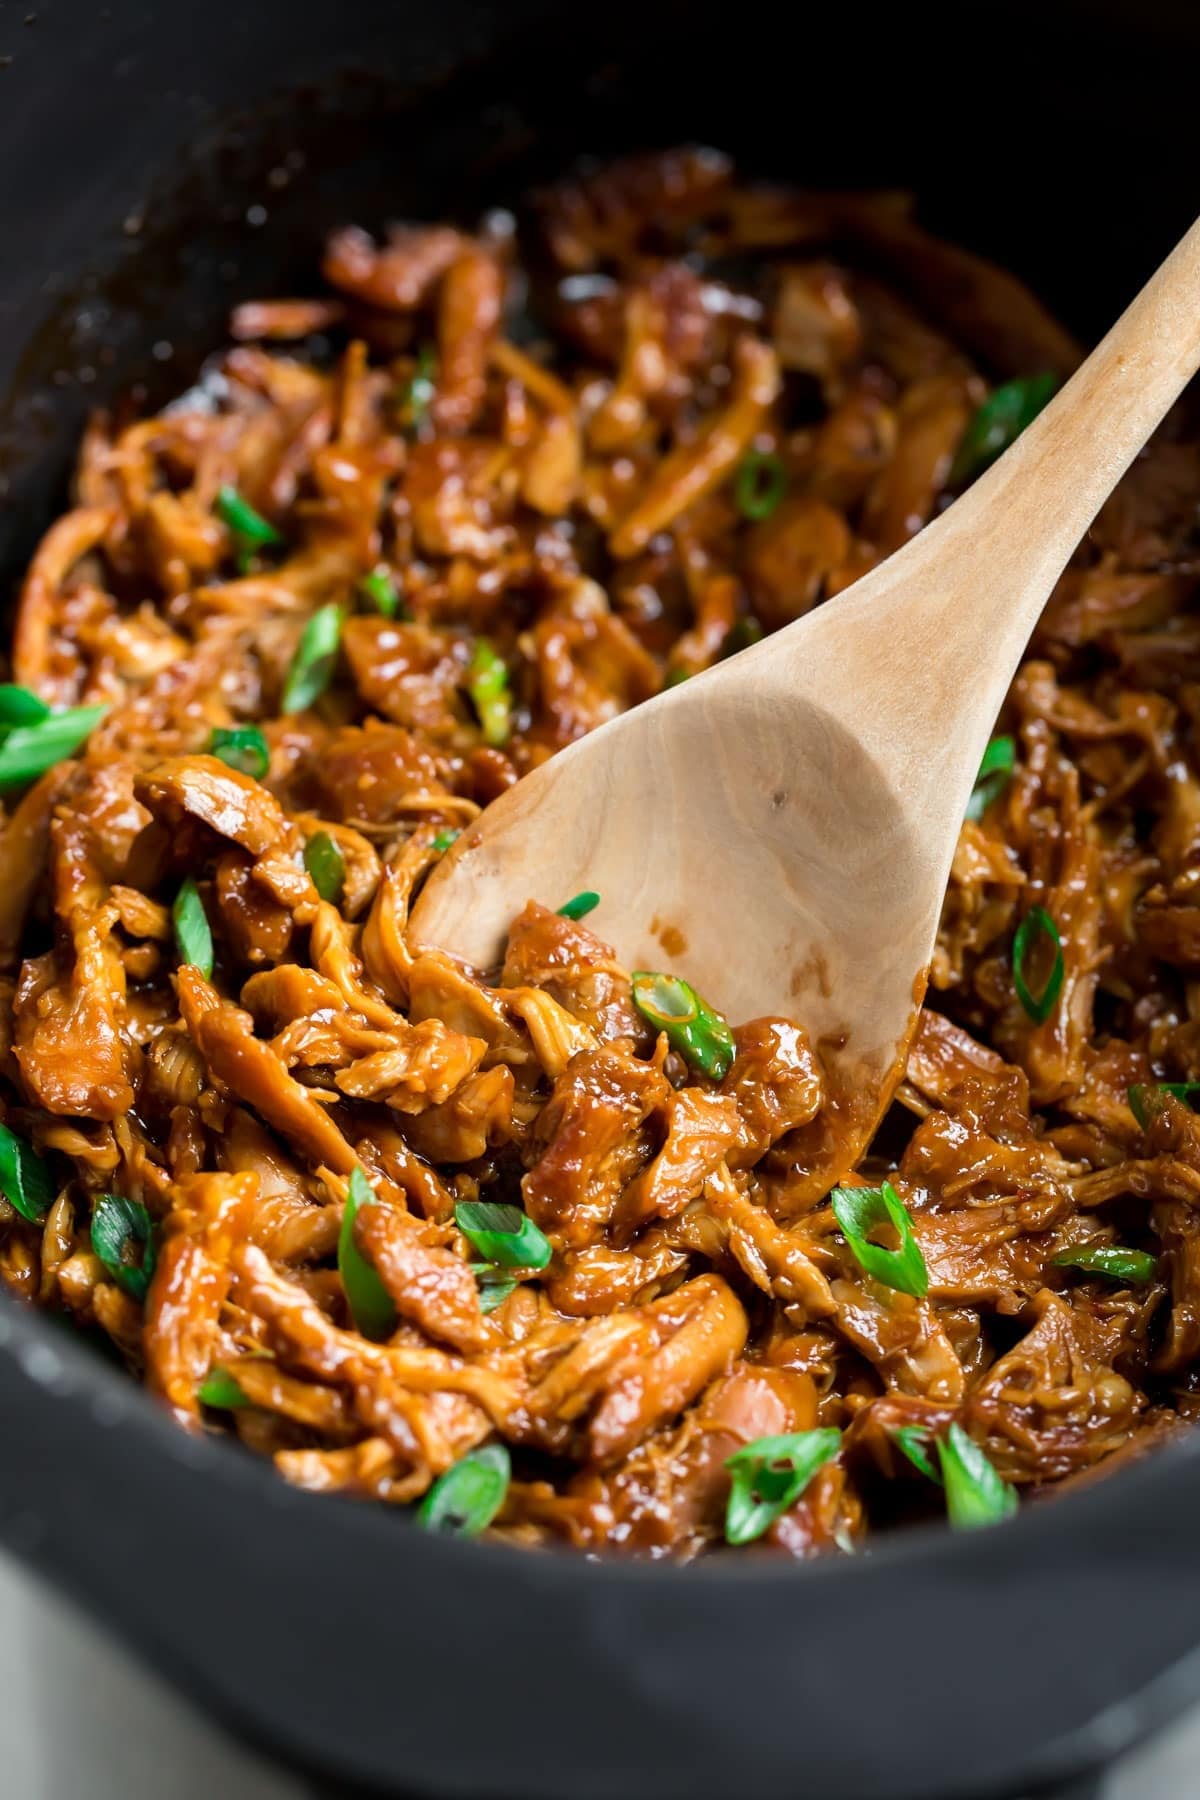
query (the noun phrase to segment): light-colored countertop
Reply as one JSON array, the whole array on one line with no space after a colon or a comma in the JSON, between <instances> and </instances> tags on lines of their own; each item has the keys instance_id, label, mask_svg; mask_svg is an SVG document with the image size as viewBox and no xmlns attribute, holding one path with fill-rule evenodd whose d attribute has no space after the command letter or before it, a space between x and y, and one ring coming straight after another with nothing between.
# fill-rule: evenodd
<instances>
[{"instance_id":1,"label":"light-colored countertop","mask_svg":"<svg viewBox=\"0 0 1200 1800\"><path fill-rule=\"evenodd\" d=\"M274 1771L222 1735L61 1600L33 1580L9 1558L0 1556L0 1793L13 1800L207 1800L310 1800L301 1784ZM1195 1800L1200 1793L1200 1710L1110 1775L1103 1800Z\"/></svg>"}]
</instances>

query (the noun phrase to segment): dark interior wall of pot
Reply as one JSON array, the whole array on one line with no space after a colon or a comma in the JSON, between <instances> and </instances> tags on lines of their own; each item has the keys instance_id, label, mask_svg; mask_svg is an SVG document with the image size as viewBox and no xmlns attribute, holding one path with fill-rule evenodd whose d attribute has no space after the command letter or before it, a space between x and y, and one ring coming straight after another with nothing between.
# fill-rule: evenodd
<instances>
[{"instance_id":1,"label":"dark interior wall of pot","mask_svg":"<svg viewBox=\"0 0 1200 1800\"><path fill-rule=\"evenodd\" d=\"M706 0L616 0L592 10L540 0L443 0L422 7L396 0L255 0L216 10L209 1L45 0L28 24L26 0L0 8L0 584L6 589L61 495L73 445L88 410L140 384L158 401L185 384L221 332L229 303L248 294L311 286L323 233L352 216L371 227L397 216L474 215L584 154L698 139L732 150L752 170L816 185L914 186L927 222L1019 269L1085 337L1100 330L1192 214L1191 50L1200 44L1200 15L1184 0L1024 0L964 10L937 0L916 9L874 4L739 8Z\"/></svg>"}]
</instances>

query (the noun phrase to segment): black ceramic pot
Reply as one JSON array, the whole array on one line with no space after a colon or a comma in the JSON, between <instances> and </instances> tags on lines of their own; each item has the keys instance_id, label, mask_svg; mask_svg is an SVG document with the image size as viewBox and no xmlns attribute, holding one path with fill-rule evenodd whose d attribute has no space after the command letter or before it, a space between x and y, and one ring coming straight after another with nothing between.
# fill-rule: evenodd
<instances>
[{"instance_id":1,"label":"black ceramic pot","mask_svg":"<svg viewBox=\"0 0 1200 1800\"><path fill-rule=\"evenodd\" d=\"M190 1440L71 1333L0 1298L0 1537L223 1721L318 1778L383 1794L534 1800L724 1800L743 1793L818 1800L957 1800L1048 1791L1086 1773L1200 1693L1200 1438L989 1533L900 1535L855 1561L803 1567L745 1557L685 1570L525 1554L422 1537L391 1513L298 1494L226 1443ZM716 6L705 0L613 0L593 13L541 1L245 0L236 8L205 0L0 0L0 574L6 585L61 498L72 446L88 407L139 380L158 398L186 383L234 299L309 283L325 229L349 219L476 214L584 153L699 139L733 150L752 170L814 183L915 186L929 223L1021 271L1085 337L1109 322L1196 208L1193 53L1200 45L1195 0L958 5Z\"/></svg>"}]
</instances>

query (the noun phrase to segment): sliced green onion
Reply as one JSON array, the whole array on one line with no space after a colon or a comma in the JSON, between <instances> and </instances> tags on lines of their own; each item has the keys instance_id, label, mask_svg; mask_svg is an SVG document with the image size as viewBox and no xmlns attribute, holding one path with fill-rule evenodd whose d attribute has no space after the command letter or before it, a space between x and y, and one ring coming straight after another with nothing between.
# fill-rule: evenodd
<instances>
[{"instance_id":1,"label":"sliced green onion","mask_svg":"<svg viewBox=\"0 0 1200 1800\"><path fill-rule=\"evenodd\" d=\"M971 1529L997 1523L1013 1514L1018 1508L1017 1494L995 1469L983 1451L957 1423L952 1423L945 1437L936 1441L944 1487L949 1523L956 1529Z\"/></svg>"},{"instance_id":2,"label":"sliced green onion","mask_svg":"<svg viewBox=\"0 0 1200 1800\"><path fill-rule=\"evenodd\" d=\"M1056 390L1058 383L1056 375L1045 373L1037 376L1018 378L999 387L981 404L968 426L953 460L947 485L956 488L981 473L1010 446L1045 406Z\"/></svg>"},{"instance_id":3,"label":"sliced green onion","mask_svg":"<svg viewBox=\"0 0 1200 1800\"><path fill-rule=\"evenodd\" d=\"M1083 1270L1125 1282L1144 1283L1154 1279L1158 1268L1157 1258L1149 1253L1122 1247L1084 1244L1066 1249L1052 1258L1054 1266Z\"/></svg>"},{"instance_id":4,"label":"sliced green onion","mask_svg":"<svg viewBox=\"0 0 1200 1800\"><path fill-rule=\"evenodd\" d=\"M518 1207L499 1203L470 1201L456 1203L454 1222L475 1250L490 1262L506 1269L519 1268L542 1269L551 1261L552 1245L532 1220Z\"/></svg>"},{"instance_id":5,"label":"sliced green onion","mask_svg":"<svg viewBox=\"0 0 1200 1800\"><path fill-rule=\"evenodd\" d=\"M925 1477L940 1486L943 1480L930 1458L931 1433L919 1426L901 1426L893 1429L889 1435L911 1464Z\"/></svg>"},{"instance_id":6,"label":"sliced green onion","mask_svg":"<svg viewBox=\"0 0 1200 1800\"><path fill-rule=\"evenodd\" d=\"M673 975L636 970L632 976L632 998L640 1013L655 1029L665 1032L672 1047L690 1064L712 1079L721 1080L732 1064L735 1048L732 1034L726 1020L703 1001L689 983Z\"/></svg>"},{"instance_id":7,"label":"sliced green onion","mask_svg":"<svg viewBox=\"0 0 1200 1800\"><path fill-rule=\"evenodd\" d=\"M895 1290L921 1298L928 1293L929 1281L924 1256L914 1235L911 1217L891 1184L885 1181L879 1189L835 1187L830 1196L833 1213L846 1240L860 1266L876 1280ZM895 1251L869 1241L869 1232L889 1223L899 1235L900 1245Z\"/></svg>"},{"instance_id":8,"label":"sliced green onion","mask_svg":"<svg viewBox=\"0 0 1200 1800\"><path fill-rule=\"evenodd\" d=\"M1022 921L1015 935L1012 950L1012 969L1015 989L1025 1012L1037 1024L1043 1023L1052 1011L1063 984L1065 968L1059 931L1054 921L1041 906L1032 908ZM1042 937L1054 946L1054 963L1039 995L1035 995L1025 980L1025 963L1034 941Z\"/></svg>"},{"instance_id":9,"label":"sliced green onion","mask_svg":"<svg viewBox=\"0 0 1200 1800\"><path fill-rule=\"evenodd\" d=\"M247 1406L251 1403L238 1381L224 1369L213 1368L206 1379L196 1390L198 1400L204 1405L215 1409L234 1410Z\"/></svg>"},{"instance_id":10,"label":"sliced green onion","mask_svg":"<svg viewBox=\"0 0 1200 1800\"><path fill-rule=\"evenodd\" d=\"M29 688L14 684L0 684L0 728L35 725L51 716L51 707Z\"/></svg>"},{"instance_id":11,"label":"sliced green onion","mask_svg":"<svg viewBox=\"0 0 1200 1800\"><path fill-rule=\"evenodd\" d=\"M152 1223L147 1209L140 1203L118 1195L106 1193L99 1196L94 1205L90 1232L92 1249L117 1284L134 1299L140 1301L144 1299L155 1268L156 1256Z\"/></svg>"},{"instance_id":12,"label":"sliced green onion","mask_svg":"<svg viewBox=\"0 0 1200 1800\"><path fill-rule=\"evenodd\" d=\"M36 1151L7 1127L0 1124L0 1192L23 1217L32 1223L41 1224L54 1198L54 1185L48 1168Z\"/></svg>"},{"instance_id":13,"label":"sliced green onion","mask_svg":"<svg viewBox=\"0 0 1200 1800\"><path fill-rule=\"evenodd\" d=\"M838 1452L842 1436L837 1429L823 1428L757 1439L726 1459L725 1466L733 1477L728 1498L725 1523L725 1539L732 1545L743 1545L758 1538L797 1501L817 1471Z\"/></svg>"},{"instance_id":14,"label":"sliced green onion","mask_svg":"<svg viewBox=\"0 0 1200 1800\"><path fill-rule=\"evenodd\" d=\"M261 781L268 771L270 759L268 745L262 732L256 727L214 728L209 743L209 752L237 771Z\"/></svg>"},{"instance_id":15,"label":"sliced green onion","mask_svg":"<svg viewBox=\"0 0 1200 1800\"><path fill-rule=\"evenodd\" d=\"M1179 1083L1135 1084L1127 1089L1129 1104L1140 1127L1146 1128L1153 1113L1159 1110L1158 1096L1170 1095L1190 1107L1196 1097L1200 1096L1200 1082Z\"/></svg>"},{"instance_id":16,"label":"sliced green onion","mask_svg":"<svg viewBox=\"0 0 1200 1800\"><path fill-rule=\"evenodd\" d=\"M997 736L990 741L982 759L974 787L966 808L965 817L970 820L978 821L990 805L1005 790L1015 765L1015 742L1011 736Z\"/></svg>"},{"instance_id":17,"label":"sliced green onion","mask_svg":"<svg viewBox=\"0 0 1200 1800\"><path fill-rule=\"evenodd\" d=\"M372 604L378 613L389 619L396 618L400 610L400 595L390 571L379 566L363 577L359 584L359 590Z\"/></svg>"},{"instance_id":18,"label":"sliced green onion","mask_svg":"<svg viewBox=\"0 0 1200 1800\"><path fill-rule=\"evenodd\" d=\"M435 1481L425 1496L417 1512L417 1522L424 1530L473 1538L486 1529L501 1508L509 1485L511 1468L508 1450L503 1443L494 1442L479 1446L469 1452Z\"/></svg>"},{"instance_id":19,"label":"sliced green onion","mask_svg":"<svg viewBox=\"0 0 1200 1800\"><path fill-rule=\"evenodd\" d=\"M342 891L345 875L345 858L336 840L327 831L319 831L306 842L304 853L305 865L321 898L335 904Z\"/></svg>"},{"instance_id":20,"label":"sliced green onion","mask_svg":"<svg viewBox=\"0 0 1200 1800\"><path fill-rule=\"evenodd\" d=\"M728 634L723 649L724 656L732 655L761 641L765 635L763 627L759 620L751 613L739 617Z\"/></svg>"},{"instance_id":21,"label":"sliced green onion","mask_svg":"<svg viewBox=\"0 0 1200 1800\"><path fill-rule=\"evenodd\" d=\"M466 687L477 714L485 741L489 746L500 747L507 742L511 732L509 676L506 664L489 642L481 638L476 641L466 680Z\"/></svg>"},{"instance_id":22,"label":"sliced green onion","mask_svg":"<svg viewBox=\"0 0 1200 1800\"><path fill-rule=\"evenodd\" d=\"M517 1278L492 1263L470 1264L478 1286L480 1312L486 1315L497 1309L515 1290L518 1285Z\"/></svg>"},{"instance_id":23,"label":"sliced green onion","mask_svg":"<svg viewBox=\"0 0 1200 1800\"><path fill-rule=\"evenodd\" d=\"M361 1206L379 1203L360 1166L356 1166L350 1177L338 1244L338 1266L347 1300L355 1325L364 1336L376 1341L391 1337L396 1325L396 1309L378 1273L358 1248L354 1238L354 1221Z\"/></svg>"},{"instance_id":24,"label":"sliced green onion","mask_svg":"<svg viewBox=\"0 0 1200 1800\"><path fill-rule=\"evenodd\" d=\"M249 504L232 485L225 485L219 491L214 505L217 515L234 536L238 550L245 556L259 548L283 543L284 539L281 533Z\"/></svg>"},{"instance_id":25,"label":"sliced green onion","mask_svg":"<svg viewBox=\"0 0 1200 1800\"><path fill-rule=\"evenodd\" d=\"M214 960L213 941L210 925L195 881L189 877L183 883L173 904L172 913L175 937L180 960L197 968L206 979L211 977Z\"/></svg>"},{"instance_id":26,"label":"sliced green onion","mask_svg":"<svg viewBox=\"0 0 1200 1800\"><path fill-rule=\"evenodd\" d=\"M436 392L435 383L438 365L436 352L431 345L423 345L418 353L414 371L404 392L402 403L402 415L405 425L415 433L421 432L427 423L430 408Z\"/></svg>"},{"instance_id":27,"label":"sliced green onion","mask_svg":"<svg viewBox=\"0 0 1200 1800\"><path fill-rule=\"evenodd\" d=\"M0 742L0 793L24 786L79 749L108 710L106 705L91 705L52 713L35 724L14 726Z\"/></svg>"},{"instance_id":28,"label":"sliced green onion","mask_svg":"<svg viewBox=\"0 0 1200 1800\"><path fill-rule=\"evenodd\" d=\"M431 843L431 849L439 854L444 854L461 834L459 829L445 828L437 832Z\"/></svg>"},{"instance_id":29,"label":"sliced green onion","mask_svg":"<svg viewBox=\"0 0 1200 1800\"><path fill-rule=\"evenodd\" d=\"M280 706L282 714L291 715L309 708L330 683L336 664L342 625L341 609L335 602L319 608L307 622L285 680Z\"/></svg>"},{"instance_id":30,"label":"sliced green onion","mask_svg":"<svg viewBox=\"0 0 1200 1800\"><path fill-rule=\"evenodd\" d=\"M691 678L691 671L684 667L678 666L670 669L666 672L664 679L664 687L669 688L680 684Z\"/></svg>"},{"instance_id":31,"label":"sliced green onion","mask_svg":"<svg viewBox=\"0 0 1200 1800\"><path fill-rule=\"evenodd\" d=\"M788 485L787 470L779 455L751 450L743 459L736 474L734 493L738 509L745 518L752 521L760 521L771 515L782 501Z\"/></svg>"},{"instance_id":32,"label":"sliced green onion","mask_svg":"<svg viewBox=\"0 0 1200 1800\"><path fill-rule=\"evenodd\" d=\"M557 909L558 915L574 921L578 921L592 912L600 903L600 896L597 892L586 890L577 894Z\"/></svg>"}]
</instances>

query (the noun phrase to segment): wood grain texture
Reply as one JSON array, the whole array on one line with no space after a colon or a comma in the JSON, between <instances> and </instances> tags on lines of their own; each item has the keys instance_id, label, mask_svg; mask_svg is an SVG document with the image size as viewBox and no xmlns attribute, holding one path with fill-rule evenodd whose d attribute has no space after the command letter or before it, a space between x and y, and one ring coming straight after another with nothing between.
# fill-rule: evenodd
<instances>
[{"instance_id":1,"label":"wood grain texture","mask_svg":"<svg viewBox=\"0 0 1200 1800\"><path fill-rule=\"evenodd\" d=\"M1200 363L1200 224L1195 225L1084 365L1002 459L920 535L845 593L756 646L605 725L522 780L465 832L427 885L413 917L414 938L485 968L497 962L509 923L530 896L554 906L584 887L599 890L603 903L591 921L629 966L679 971L734 1021L769 1013L791 1015L822 1043L846 1090L872 1090L856 1131L871 1129L913 1021L961 820L993 724L1030 633L1062 569L1103 502Z\"/></svg>"}]
</instances>

